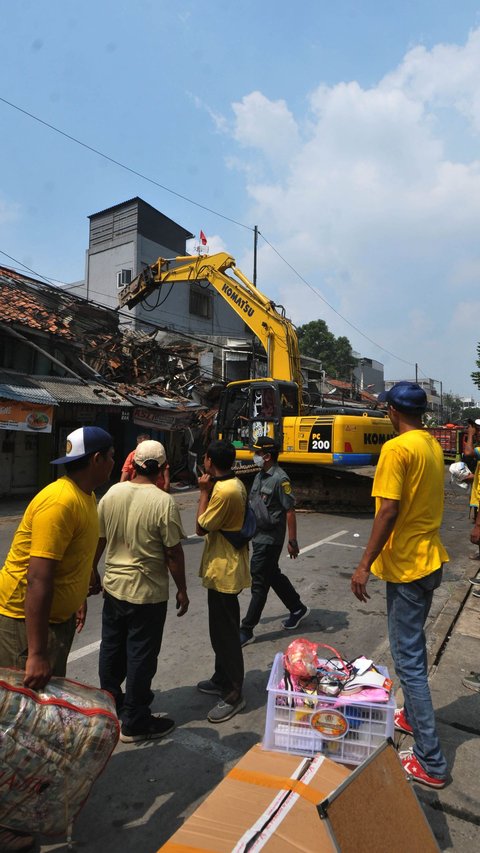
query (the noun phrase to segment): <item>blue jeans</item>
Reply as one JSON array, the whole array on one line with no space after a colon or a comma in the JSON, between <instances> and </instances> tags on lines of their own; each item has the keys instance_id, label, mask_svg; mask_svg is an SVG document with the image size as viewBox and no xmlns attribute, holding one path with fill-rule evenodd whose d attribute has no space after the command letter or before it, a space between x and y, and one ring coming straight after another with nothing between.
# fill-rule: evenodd
<instances>
[{"instance_id":1,"label":"blue jeans","mask_svg":"<svg viewBox=\"0 0 480 853\"><path fill-rule=\"evenodd\" d=\"M413 751L424 770L433 777L444 778L447 773L447 764L441 749L436 727L428 680L427 658L424 625L430 609L434 590L440 585L442 577L442 567L424 578L408 583L395 583L387 582L387 610L390 647L397 675L400 681L404 697L405 716L413 729L415 741Z\"/></svg>"}]
</instances>

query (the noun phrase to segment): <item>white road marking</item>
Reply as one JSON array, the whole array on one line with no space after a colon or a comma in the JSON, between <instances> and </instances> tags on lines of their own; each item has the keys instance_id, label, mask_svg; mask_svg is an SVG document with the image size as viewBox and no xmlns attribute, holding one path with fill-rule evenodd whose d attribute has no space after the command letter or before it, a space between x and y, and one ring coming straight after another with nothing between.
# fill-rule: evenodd
<instances>
[{"instance_id":1,"label":"white road marking","mask_svg":"<svg viewBox=\"0 0 480 853\"><path fill-rule=\"evenodd\" d=\"M299 553L301 555L322 545L331 542L337 538L344 535L349 532L346 530L342 530L314 543L301 549Z\"/></svg>"},{"instance_id":2,"label":"white road marking","mask_svg":"<svg viewBox=\"0 0 480 853\"><path fill-rule=\"evenodd\" d=\"M98 650L100 646L100 640L99 640L80 648L74 651L69 653L68 660L69 663L80 659L85 656Z\"/></svg>"},{"instance_id":3,"label":"white road marking","mask_svg":"<svg viewBox=\"0 0 480 853\"><path fill-rule=\"evenodd\" d=\"M334 540L348 533L347 529L340 531L301 549L299 554L302 555L322 545L330 543L336 545L353 548L357 548L360 546L335 542ZM77 649L69 654L67 662L71 663L97 651L100 646L100 639L81 648ZM196 534L192 534L186 537L189 539L203 539ZM209 749L215 750L209 741ZM197 744L196 751L200 751Z\"/></svg>"}]
</instances>

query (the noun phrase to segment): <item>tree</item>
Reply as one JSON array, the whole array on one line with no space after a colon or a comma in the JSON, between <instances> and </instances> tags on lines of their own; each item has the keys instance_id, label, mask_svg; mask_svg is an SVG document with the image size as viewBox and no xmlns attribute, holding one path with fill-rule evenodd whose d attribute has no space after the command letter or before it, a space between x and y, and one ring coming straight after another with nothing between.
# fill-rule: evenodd
<instances>
[{"instance_id":1,"label":"tree","mask_svg":"<svg viewBox=\"0 0 480 853\"><path fill-rule=\"evenodd\" d=\"M474 384L480 389L480 371L475 371L471 373L471 378ZM480 342L477 346L477 355L476 366L480 369Z\"/></svg>"},{"instance_id":2,"label":"tree","mask_svg":"<svg viewBox=\"0 0 480 853\"><path fill-rule=\"evenodd\" d=\"M347 337L341 336L337 338L329 329L324 320L318 319L298 327L297 332L300 352L307 356L321 360L326 374L335 378L351 381L352 371L356 364L356 360L353 356L351 345Z\"/></svg>"},{"instance_id":3,"label":"tree","mask_svg":"<svg viewBox=\"0 0 480 853\"><path fill-rule=\"evenodd\" d=\"M463 423L468 419L475 420L480 418L480 408L476 407L470 407L464 409L462 413L461 419Z\"/></svg>"},{"instance_id":4,"label":"tree","mask_svg":"<svg viewBox=\"0 0 480 853\"><path fill-rule=\"evenodd\" d=\"M456 395L451 392L443 394L442 404L443 410L443 421L446 422L456 423L465 420L465 416L462 405L461 399Z\"/></svg>"}]
</instances>

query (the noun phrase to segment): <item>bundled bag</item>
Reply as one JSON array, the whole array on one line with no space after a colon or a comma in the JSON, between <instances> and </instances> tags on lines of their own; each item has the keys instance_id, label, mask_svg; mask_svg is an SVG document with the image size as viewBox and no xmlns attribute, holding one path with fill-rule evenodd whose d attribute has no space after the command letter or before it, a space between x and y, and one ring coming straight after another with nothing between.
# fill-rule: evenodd
<instances>
[{"instance_id":1,"label":"bundled bag","mask_svg":"<svg viewBox=\"0 0 480 853\"><path fill-rule=\"evenodd\" d=\"M23 687L24 672L0 667L0 823L19 830L37 831L47 835L63 834L70 838L72 824L87 798L94 781L104 768L118 740L119 726L113 700L106 691L54 676L41 693Z\"/></svg>"}]
</instances>

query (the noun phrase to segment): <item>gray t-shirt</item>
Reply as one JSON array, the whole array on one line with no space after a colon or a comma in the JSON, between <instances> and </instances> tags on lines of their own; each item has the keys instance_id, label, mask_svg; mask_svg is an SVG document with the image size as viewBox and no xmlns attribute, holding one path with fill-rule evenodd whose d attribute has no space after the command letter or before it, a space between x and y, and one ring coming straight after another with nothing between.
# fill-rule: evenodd
<instances>
[{"instance_id":1,"label":"gray t-shirt","mask_svg":"<svg viewBox=\"0 0 480 853\"><path fill-rule=\"evenodd\" d=\"M290 480L287 474L276 462L268 471L262 470L256 476L250 492L249 500L257 518L257 531L252 542L260 544L283 544L286 530L286 513L295 506L295 500L292 493Z\"/></svg>"}]
</instances>

